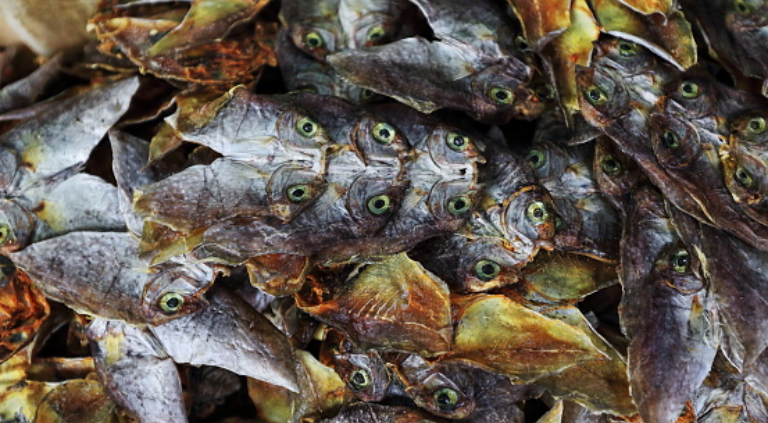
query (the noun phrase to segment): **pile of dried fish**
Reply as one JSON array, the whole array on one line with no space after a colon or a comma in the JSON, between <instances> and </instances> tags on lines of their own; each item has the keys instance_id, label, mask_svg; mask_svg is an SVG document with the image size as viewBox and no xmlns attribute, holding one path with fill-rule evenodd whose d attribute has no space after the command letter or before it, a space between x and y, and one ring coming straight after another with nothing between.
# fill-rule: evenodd
<instances>
[{"instance_id":1,"label":"pile of dried fish","mask_svg":"<svg viewBox=\"0 0 768 423\"><path fill-rule=\"evenodd\" d=\"M768 196L768 3L757 0L678 1L604 0L331 0L101 0L81 24L92 36L81 49L44 58L19 45L0 49L0 422L120 423L251 422L681 423L768 422Z\"/></svg>"}]
</instances>

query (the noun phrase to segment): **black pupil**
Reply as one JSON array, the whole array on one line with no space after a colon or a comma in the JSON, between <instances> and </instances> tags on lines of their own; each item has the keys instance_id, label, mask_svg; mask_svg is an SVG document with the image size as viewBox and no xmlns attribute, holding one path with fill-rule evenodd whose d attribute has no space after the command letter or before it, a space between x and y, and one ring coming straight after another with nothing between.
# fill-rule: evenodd
<instances>
[{"instance_id":1,"label":"black pupil","mask_svg":"<svg viewBox=\"0 0 768 423\"><path fill-rule=\"evenodd\" d=\"M293 190L293 196L296 198L301 198L304 194L304 190L300 188Z\"/></svg>"},{"instance_id":2,"label":"black pupil","mask_svg":"<svg viewBox=\"0 0 768 423\"><path fill-rule=\"evenodd\" d=\"M596 101L600 100L601 96L600 90L594 89L588 93L589 97L594 101Z\"/></svg>"},{"instance_id":3,"label":"black pupil","mask_svg":"<svg viewBox=\"0 0 768 423\"><path fill-rule=\"evenodd\" d=\"M355 385L364 385L366 381L365 382L365 378L362 373L358 372L357 372L352 376L352 380Z\"/></svg>"},{"instance_id":4,"label":"black pupil","mask_svg":"<svg viewBox=\"0 0 768 423\"><path fill-rule=\"evenodd\" d=\"M760 125L758 121L754 120L753 119L750 123L750 128L754 130L758 130L760 129Z\"/></svg>"},{"instance_id":5,"label":"black pupil","mask_svg":"<svg viewBox=\"0 0 768 423\"><path fill-rule=\"evenodd\" d=\"M604 161L607 169L612 172L617 170L616 169L618 168L618 164L615 160L611 159Z\"/></svg>"},{"instance_id":6,"label":"black pupil","mask_svg":"<svg viewBox=\"0 0 768 423\"><path fill-rule=\"evenodd\" d=\"M310 36L308 41L311 47L317 47L319 44L319 40L317 37L312 36L311 38Z\"/></svg>"},{"instance_id":7,"label":"black pupil","mask_svg":"<svg viewBox=\"0 0 768 423\"><path fill-rule=\"evenodd\" d=\"M665 131L662 136L662 140L665 146L669 148L673 148L675 146L676 142L676 138L672 132L670 131Z\"/></svg>"},{"instance_id":8,"label":"black pupil","mask_svg":"<svg viewBox=\"0 0 768 423\"><path fill-rule=\"evenodd\" d=\"M482 272L486 275L492 275L494 272L494 267L490 264L486 264L481 267Z\"/></svg>"},{"instance_id":9,"label":"black pupil","mask_svg":"<svg viewBox=\"0 0 768 423\"><path fill-rule=\"evenodd\" d=\"M365 97L370 97L374 94L373 93L371 90L365 89L364 91L363 89L362 95Z\"/></svg>"},{"instance_id":10,"label":"black pupil","mask_svg":"<svg viewBox=\"0 0 768 423\"><path fill-rule=\"evenodd\" d=\"M444 393L438 394L437 401L440 406L451 406L451 399L448 394Z\"/></svg>"},{"instance_id":11,"label":"black pupil","mask_svg":"<svg viewBox=\"0 0 768 423\"><path fill-rule=\"evenodd\" d=\"M166 302L166 306L169 308L174 309L178 307L179 306L179 302L178 298L171 298Z\"/></svg>"},{"instance_id":12,"label":"black pupil","mask_svg":"<svg viewBox=\"0 0 768 423\"><path fill-rule=\"evenodd\" d=\"M17 343L23 341L26 337L24 333L18 332L16 333L15 333L9 338L9 342L12 343Z\"/></svg>"},{"instance_id":13,"label":"black pupil","mask_svg":"<svg viewBox=\"0 0 768 423\"><path fill-rule=\"evenodd\" d=\"M535 217L538 219L542 218L544 215L544 211L540 208L538 208L533 211L534 218Z\"/></svg>"},{"instance_id":14,"label":"black pupil","mask_svg":"<svg viewBox=\"0 0 768 423\"><path fill-rule=\"evenodd\" d=\"M498 91L497 91L495 95L497 99L501 100L505 100L508 99L508 94L506 91L500 90Z\"/></svg>"},{"instance_id":15,"label":"black pupil","mask_svg":"<svg viewBox=\"0 0 768 423\"><path fill-rule=\"evenodd\" d=\"M388 129L384 128L379 131L379 136L384 139L388 139L391 135L390 131Z\"/></svg>"},{"instance_id":16,"label":"black pupil","mask_svg":"<svg viewBox=\"0 0 768 423\"><path fill-rule=\"evenodd\" d=\"M463 200L459 199L454 203L454 207L458 210L461 210L465 208L466 206L466 202Z\"/></svg>"},{"instance_id":17,"label":"black pupil","mask_svg":"<svg viewBox=\"0 0 768 423\"><path fill-rule=\"evenodd\" d=\"M538 154L537 154L530 156L530 159L529 159L532 165L537 165L540 161L541 159Z\"/></svg>"},{"instance_id":18,"label":"black pupil","mask_svg":"<svg viewBox=\"0 0 768 423\"><path fill-rule=\"evenodd\" d=\"M741 3L737 3L737 7L739 11L744 12L746 12L747 8L745 4Z\"/></svg>"},{"instance_id":19,"label":"black pupil","mask_svg":"<svg viewBox=\"0 0 768 423\"><path fill-rule=\"evenodd\" d=\"M308 122L303 124L302 128L305 133L311 133L314 128L314 124Z\"/></svg>"},{"instance_id":20,"label":"black pupil","mask_svg":"<svg viewBox=\"0 0 768 423\"><path fill-rule=\"evenodd\" d=\"M741 170L739 170L736 174L737 177L739 181L742 185L745 185L749 177L745 171Z\"/></svg>"},{"instance_id":21,"label":"black pupil","mask_svg":"<svg viewBox=\"0 0 768 423\"><path fill-rule=\"evenodd\" d=\"M371 33L370 38L373 39L377 39L381 38L382 34L381 31L375 31Z\"/></svg>"},{"instance_id":22,"label":"black pupil","mask_svg":"<svg viewBox=\"0 0 768 423\"><path fill-rule=\"evenodd\" d=\"M692 84L684 84L683 87L683 91L688 94L692 94L694 91Z\"/></svg>"},{"instance_id":23,"label":"black pupil","mask_svg":"<svg viewBox=\"0 0 768 423\"><path fill-rule=\"evenodd\" d=\"M689 263L689 258L687 254L681 254L676 257L675 264L678 267L687 267Z\"/></svg>"},{"instance_id":24,"label":"black pupil","mask_svg":"<svg viewBox=\"0 0 768 423\"><path fill-rule=\"evenodd\" d=\"M626 44L620 44L620 46L619 46L621 50L627 51L631 50L631 49L630 45Z\"/></svg>"},{"instance_id":25,"label":"black pupil","mask_svg":"<svg viewBox=\"0 0 768 423\"><path fill-rule=\"evenodd\" d=\"M386 203L383 199L378 199L374 201L374 207L377 209L381 209L385 207Z\"/></svg>"},{"instance_id":26,"label":"black pupil","mask_svg":"<svg viewBox=\"0 0 768 423\"><path fill-rule=\"evenodd\" d=\"M453 145L457 147L462 147L465 143L465 142L464 138L460 136L457 136L453 138Z\"/></svg>"}]
</instances>

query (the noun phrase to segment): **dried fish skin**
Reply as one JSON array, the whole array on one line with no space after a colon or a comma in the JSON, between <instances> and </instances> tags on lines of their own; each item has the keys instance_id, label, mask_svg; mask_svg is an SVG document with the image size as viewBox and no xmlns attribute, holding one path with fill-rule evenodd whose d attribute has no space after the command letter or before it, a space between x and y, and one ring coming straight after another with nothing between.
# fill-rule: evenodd
<instances>
[{"instance_id":1,"label":"dried fish skin","mask_svg":"<svg viewBox=\"0 0 768 423\"><path fill-rule=\"evenodd\" d=\"M767 116L763 109L758 109L744 114L731 123L731 136L728 143L720 147L720 158L722 163L725 183L733 198L747 215L764 225L768 225L768 210L766 210L766 174L765 167L768 162L768 148L766 148L766 138L762 134L762 124Z\"/></svg>"},{"instance_id":2,"label":"dried fish skin","mask_svg":"<svg viewBox=\"0 0 768 423\"><path fill-rule=\"evenodd\" d=\"M645 175L635 162L612 141L608 137L602 136L596 140L593 167L593 172L597 184L605 198L621 213L622 221L625 217L625 208L632 191L643 183Z\"/></svg>"},{"instance_id":3,"label":"dried fish skin","mask_svg":"<svg viewBox=\"0 0 768 423\"><path fill-rule=\"evenodd\" d=\"M363 105L383 98L369 90L350 84L339 75L329 64L315 60L294 46L285 30L281 30L278 36L278 43L276 49L277 58L280 64L280 69L288 91L311 92L322 95L339 97L358 105Z\"/></svg>"},{"instance_id":4,"label":"dried fish skin","mask_svg":"<svg viewBox=\"0 0 768 423\"><path fill-rule=\"evenodd\" d=\"M165 120L184 141L193 142L210 148L228 158L250 161L265 167L272 162L274 167L278 167L286 162L296 162L318 172L324 167L323 158L331 141L323 127L315 122L311 115L291 102L288 98L253 94L242 86L238 86L212 101L206 98L203 105L194 110L178 109L176 113Z\"/></svg>"},{"instance_id":5,"label":"dried fish skin","mask_svg":"<svg viewBox=\"0 0 768 423\"><path fill-rule=\"evenodd\" d=\"M586 146L576 146L566 147L570 134L565 127L565 123L554 115L546 115L541 121L533 143L526 156L539 181L552 195L559 220L555 242L558 249L585 255L607 261L615 260L620 232L619 224L615 210L603 197L598 188L593 174L591 148Z\"/></svg>"},{"instance_id":6,"label":"dried fish skin","mask_svg":"<svg viewBox=\"0 0 768 423\"><path fill-rule=\"evenodd\" d=\"M365 402L381 402L388 395L393 378L390 370L380 355L374 349L364 353L354 353L334 354L332 366L356 397Z\"/></svg>"},{"instance_id":7,"label":"dried fish skin","mask_svg":"<svg viewBox=\"0 0 768 423\"><path fill-rule=\"evenodd\" d=\"M523 280L518 287L532 295L529 299L546 304L563 306L583 300L587 296L615 283L617 279L616 270L613 266L607 265L603 262L585 256L555 251L544 253L538 256L536 260L524 267L521 272Z\"/></svg>"},{"instance_id":8,"label":"dried fish skin","mask_svg":"<svg viewBox=\"0 0 768 423\"><path fill-rule=\"evenodd\" d=\"M531 258L527 250L517 251L511 243L502 238L492 237L476 237L469 234L460 233L431 239L419 244L410 255L429 270L437 275L447 283L452 292L464 293L481 292L517 283L521 277L521 269L528 263Z\"/></svg>"},{"instance_id":9,"label":"dried fish skin","mask_svg":"<svg viewBox=\"0 0 768 423\"><path fill-rule=\"evenodd\" d=\"M704 381L713 363L719 342L714 300L710 295L696 252L685 245L677 234L675 225L665 210L662 196L647 188L634 193L634 206L628 212L628 221L635 222L626 227L622 242L622 261L621 280L625 295L620 306L621 327L630 339L628 358L632 395L644 420L672 423L676 421L687 401L691 400L697 387ZM679 219L690 218L680 214Z\"/></svg>"},{"instance_id":10,"label":"dried fish skin","mask_svg":"<svg viewBox=\"0 0 768 423\"><path fill-rule=\"evenodd\" d=\"M169 12L154 15L149 11L146 17L132 16L130 3L126 5L122 0L104 0L99 5L90 23L101 43L99 50L106 55L127 57L143 72L150 72L160 77L201 84L230 85L254 78L254 73L263 65L276 65L275 53L269 45L275 30L257 22L254 29L238 33L232 28L252 20L269 0L234 0L225 2L195 1Z\"/></svg>"},{"instance_id":11,"label":"dried fish skin","mask_svg":"<svg viewBox=\"0 0 768 423\"><path fill-rule=\"evenodd\" d=\"M342 77L353 84L393 98L424 113L430 113L443 108L464 111L477 120L490 123L506 122L512 118L533 119L545 110L547 104L528 88L533 73L524 63L510 55L493 59L484 57L468 45L436 41L432 42L420 37L412 37L381 46L341 52L328 57L329 62ZM434 63L440 63L441 67L434 67ZM402 85L403 80L410 81Z\"/></svg>"},{"instance_id":12,"label":"dried fish skin","mask_svg":"<svg viewBox=\"0 0 768 423\"><path fill-rule=\"evenodd\" d=\"M84 314L141 324L166 322L196 311L205 306L205 300L202 296L213 281L213 270L204 264L181 265L177 263L153 269L147 268L138 257L136 240L126 233L92 232L74 232L63 236L33 244L24 250L11 255L11 260L28 274L35 284L47 297L59 301ZM90 264L84 267L83 262Z\"/></svg>"},{"instance_id":13,"label":"dried fish skin","mask_svg":"<svg viewBox=\"0 0 768 423\"><path fill-rule=\"evenodd\" d=\"M402 253L387 258L378 263L362 265L349 276L340 292L330 299L297 295L297 304L301 310L345 334L356 347L363 350L371 349L409 352L432 356L444 353L450 349L452 330L448 285Z\"/></svg>"},{"instance_id":14,"label":"dried fish skin","mask_svg":"<svg viewBox=\"0 0 768 423\"><path fill-rule=\"evenodd\" d=\"M236 295L224 290L214 290L210 295L209 304L206 308L173 321L150 327L150 330L162 346L165 352L177 363L184 363L198 366L203 365L220 367L241 375L260 380L294 392L300 392L294 366L295 359L292 348L287 338L264 317Z\"/></svg>"},{"instance_id":15,"label":"dried fish skin","mask_svg":"<svg viewBox=\"0 0 768 423\"><path fill-rule=\"evenodd\" d=\"M339 410L347 403L346 391L344 383L332 369L319 362L312 354L303 350L295 350L296 358L290 362L295 366L298 385L307 389L300 391L294 391L258 380L248 378L248 393L257 409L259 418L269 423L298 423L337 414Z\"/></svg>"},{"instance_id":16,"label":"dried fish skin","mask_svg":"<svg viewBox=\"0 0 768 423\"><path fill-rule=\"evenodd\" d=\"M0 136L0 143L4 147L15 151L19 158L16 179L12 189L6 189L6 195L18 194L31 184L41 181L65 170L83 165L88 158L91 151L128 108L131 99L139 87L139 79L134 77L120 81L94 86L80 95L59 101L31 119L27 120Z\"/></svg>"},{"instance_id":17,"label":"dried fish skin","mask_svg":"<svg viewBox=\"0 0 768 423\"><path fill-rule=\"evenodd\" d=\"M418 409L401 406L391 406L378 404L361 403L351 405L342 409L340 413L334 418L322 420L318 423L356 423L362 421L373 421L381 423L414 423L427 422L440 423L444 421Z\"/></svg>"},{"instance_id":18,"label":"dried fish skin","mask_svg":"<svg viewBox=\"0 0 768 423\"><path fill-rule=\"evenodd\" d=\"M87 330L98 373L111 396L120 405L141 421L153 422L188 423L180 378L175 364L163 351L159 343L146 329L142 329L124 322L107 320L96 318L89 326Z\"/></svg>"},{"instance_id":19,"label":"dried fish skin","mask_svg":"<svg viewBox=\"0 0 768 423\"><path fill-rule=\"evenodd\" d=\"M453 320L456 328L451 351L446 354L446 358L467 360L483 368L504 374L513 380L534 383L538 378L558 373L568 368L590 360L603 360L607 358L589 339L582 331L565 323L550 319L517 303L503 295L476 295L453 299ZM493 343L486 342L487 339L495 339Z\"/></svg>"},{"instance_id":20,"label":"dried fish skin","mask_svg":"<svg viewBox=\"0 0 768 423\"><path fill-rule=\"evenodd\" d=\"M450 419L459 419L472 422L489 422L493 421L522 422L524 418L520 405L527 399L538 396L542 393L540 389L527 385L515 385L505 376L476 367L463 361L442 360L432 365L419 356L411 355L396 367L396 372L406 385L406 391L418 406L438 416Z\"/></svg>"},{"instance_id":21,"label":"dried fish skin","mask_svg":"<svg viewBox=\"0 0 768 423\"><path fill-rule=\"evenodd\" d=\"M766 17L768 6L765 1L758 0L749 2L735 3L725 11L724 18L725 27L735 43L742 46L743 50L755 63L761 71L760 75L764 80L768 72L768 53L764 44L768 36L768 21ZM763 95L765 92L765 82L763 82Z\"/></svg>"}]
</instances>

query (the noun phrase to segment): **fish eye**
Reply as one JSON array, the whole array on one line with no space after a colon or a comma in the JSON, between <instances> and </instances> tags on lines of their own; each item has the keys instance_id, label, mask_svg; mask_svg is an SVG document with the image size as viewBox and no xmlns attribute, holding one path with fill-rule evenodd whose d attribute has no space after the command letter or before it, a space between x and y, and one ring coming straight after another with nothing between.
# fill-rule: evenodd
<instances>
[{"instance_id":1,"label":"fish eye","mask_svg":"<svg viewBox=\"0 0 768 423\"><path fill-rule=\"evenodd\" d=\"M4 244L10 239L11 229L8 225L0 225L0 245Z\"/></svg>"},{"instance_id":2,"label":"fish eye","mask_svg":"<svg viewBox=\"0 0 768 423\"><path fill-rule=\"evenodd\" d=\"M622 170L621 164L616 159L611 156L606 156L603 160L601 165L604 173L610 176L614 176L620 173Z\"/></svg>"},{"instance_id":3,"label":"fish eye","mask_svg":"<svg viewBox=\"0 0 768 423\"><path fill-rule=\"evenodd\" d=\"M446 141L448 145L452 150L459 151L463 151L467 149L470 142L469 138L463 135L459 134L455 132L449 132L446 137Z\"/></svg>"},{"instance_id":4,"label":"fish eye","mask_svg":"<svg viewBox=\"0 0 768 423\"><path fill-rule=\"evenodd\" d=\"M526 213L528 218L532 222L537 225L541 224L547 220L550 216L549 212L546 205L542 202L536 201L529 206Z\"/></svg>"},{"instance_id":5,"label":"fish eye","mask_svg":"<svg viewBox=\"0 0 768 423\"><path fill-rule=\"evenodd\" d=\"M474 270L475 270L475 274L479 279L487 282L492 280L498 276L501 272L501 268L499 264L493 261L489 260L481 260L476 263Z\"/></svg>"},{"instance_id":6,"label":"fish eye","mask_svg":"<svg viewBox=\"0 0 768 423\"><path fill-rule=\"evenodd\" d=\"M674 271L678 273L687 273L690 269L690 257L688 251L684 249L679 249L673 253L670 261L672 265Z\"/></svg>"},{"instance_id":7,"label":"fish eye","mask_svg":"<svg viewBox=\"0 0 768 423\"><path fill-rule=\"evenodd\" d=\"M668 130L664 130L661 136L661 141L664 146L665 147L671 150L674 150L680 147L680 141L678 136L672 130L666 129Z\"/></svg>"},{"instance_id":8,"label":"fish eye","mask_svg":"<svg viewBox=\"0 0 768 423\"><path fill-rule=\"evenodd\" d=\"M460 216L465 214L471 210L472 204L468 196L460 196L449 199L448 204L448 210L452 215L456 216Z\"/></svg>"},{"instance_id":9,"label":"fish eye","mask_svg":"<svg viewBox=\"0 0 768 423\"><path fill-rule=\"evenodd\" d=\"M551 101L555 99L555 91L554 87L550 84L542 84L537 87L535 91L536 95L541 99L547 101Z\"/></svg>"},{"instance_id":10,"label":"fish eye","mask_svg":"<svg viewBox=\"0 0 768 423\"><path fill-rule=\"evenodd\" d=\"M382 122L377 124L373 128L373 135L375 140L383 144L389 144L395 139L396 135L396 131L394 127L386 123Z\"/></svg>"},{"instance_id":11,"label":"fish eye","mask_svg":"<svg viewBox=\"0 0 768 423\"><path fill-rule=\"evenodd\" d=\"M294 203L302 203L306 201L310 198L311 194L311 189L309 185L303 184L295 185L289 187L286 191L287 196L289 200Z\"/></svg>"},{"instance_id":12,"label":"fish eye","mask_svg":"<svg viewBox=\"0 0 768 423\"><path fill-rule=\"evenodd\" d=\"M695 82L689 81L683 81L680 86L678 91L679 91L681 95L685 98L691 99L699 97L699 86Z\"/></svg>"},{"instance_id":13,"label":"fish eye","mask_svg":"<svg viewBox=\"0 0 768 423\"><path fill-rule=\"evenodd\" d=\"M363 390L370 386L372 382L371 378L368 372L361 368L357 368L349 375L349 381L353 388L357 390Z\"/></svg>"},{"instance_id":14,"label":"fish eye","mask_svg":"<svg viewBox=\"0 0 768 423\"><path fill-rule=\"evenodd\" d=\"M368 32L366 36L366 42L373 43L383 39L386 34L384 27L380 25L378 25L371 28Z\"/></svg>"},{"instance_id":15,"label":"fish eye","mask_svg":"<svg viewBox=\"0 0 768 423\"><path fill-rule=\"evenodd\" d=\"M735 0L734 3L734 8L736 12L743 15L747 15L751 13L752 13L752 7L748 4L746 0Z\"/></svg>"},{"instance_id":16,"label":"fish eye","mask_svg":"<svg viewBox=\"0 0 768 423\"><path fill-rule=\"evenodd\" d=\"M184 297L180 294L176 292L168 292L162 296L159 302L159 306L164 313L169 315L178 313L184 303Z\"/></svg>"},{"instance_id":17,"label":"fish eye","mask_svg":"<svg viewBox=\"0 0 768 423\"><path fill-rule=\"evenodd\" d=\"M383 194L372 197L367 201L367 205L368 209L372 214L377 215L382 215L389 211L391 207L391 198L387 195Z\"/></svg>"},{"instance_id":18,"label":"fish eye","mask_svg":"<svg viewBox=\"0 0 768 423\"><path fill-rule=\"evenodd\" d=\"M534 169L539 169L545 165L546 161L546 156L542 151L533 149L526 155L526 160L531 164Z\"/></svg>"},{"instance_id":19,"label":"fish eye","mask_svg":"<svg viewBox=\"0 0 768 423\"><path fill-rule=\"evenodd\" d=\"M755 117L750 120L747 126L750 132L755 134L759 134L763 133L766 129L766 123L764 117Z\"/></svg>"},{"instance_id":20,"label":"fish eye","mask_svg":"<svg viewBox=\"0 0 768 423\"><path fill-rule=\"evenodd\" d=\"M619 50L619 54L624 57L632 57L636 56L639 52L639 48L637 44L633 42L625 40L620 40L617 45Z\"/></svg>"},{"instance_id":21,"label":"fish eye","mask_svg":"<svg viewBox=\"0 0 768 423\"><path fill-rule=\"evenodd\" d=\"M361 95L362 99L367 100L371 99L374 95L375 94L372 90L368 89L364 89L361 91Z\"/></svg>"},{"instance_id":22,"label":"fish eye","mask_svg":"<svg viewBox=\"0 0 768 423\"><path fill-rule=\"evenodd\" d=\"M746 188L751 188L754 182L752 177L749 172L747 172L742 166L738 166L734 173L734 180L742 186Z\"/></svg>"},{"instance_id":23,"label":"fish eye","mask_svg":"<svg viewBox=\"0 0 768 423\"><path fill-rule=\"evenodd\" d=\"M583 92L585 98L591 105L596 106L600 106L608 103L609 99L607 95L603 90L598 87L593 85L589 87L585 90Z\"/></svg>"},{"instance_id":24,"label":"fish eye","mask_svg":"<svg viewBox=\"0 0 768 423\"><path fill-rule=\"evenodd\" d=\"M309 138L315 135L319 126L312 120L306 117L302 117L297 123L296 127L299 133L303 136Z\"/></svg>"},{"instance_id":25,"label":"fish eye","mask_svg":"<svg viewBox=\"0 0 768 423\"><path fill-rule=\"evenodd\" d=\"M514 93L510 90L506 88L500 87L495 87L490 90L489 94L491 98L496 104L503 105L507 105L513 102L514 98Z\"/></svg>"},{"instance_id":26,"label":"fish eye","mask_svg":"<svg viewBox=\"0 0 768 423\"><path fill-rule=\"evenodd\" d=\"M453 389L444 387L434 391L433 398L438 409L446 411L450 411L457 406L459 399L459 394Z\"/></svg>"},{"instance_id":27,"label":"fish eye","mask_svg":"<svg viewBox=\"0 0 768 423\"><path fill-rule=\"evenodd\" d=\"M304 38L304 42L306 46L312 49L320 48L324 45L324 41L321 35L317 31L313 31L306 34Z\"/></svg>"}]
</instances>

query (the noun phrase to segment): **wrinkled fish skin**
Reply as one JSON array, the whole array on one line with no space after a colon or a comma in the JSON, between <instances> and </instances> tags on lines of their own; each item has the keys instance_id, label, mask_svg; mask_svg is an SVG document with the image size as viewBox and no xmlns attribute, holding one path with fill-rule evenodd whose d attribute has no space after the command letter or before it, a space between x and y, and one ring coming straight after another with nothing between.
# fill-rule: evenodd
<instances>
[{"instance_id":1,"label":"wrinkled fish skin","mask_svg":"<svg viewBox=\"0 0 768 423\"><path fill-rule=\"evenodd\" d=\"M65 303L79 312L89 315L141 324L151 323L158 324L195 312L205 306L206 302L202 295L213 282L213 271L208 265L171 263L149 270L139 259L137 251L138 243L128 233L74 232L63 236L37 243L11 256L15 264L26 272L44 294L48 297Z\"/></svg>"},{"instance_id":2,"label":"wrinkled fish skin","mask_svg":"<svg viewBox=\"0 0 768 423\"><path fill-rule=\"evenodd\" d=\"M720 156L723 166L723 176L726 184L733 198L747 215L764 225L768 225L768 203L766 197L768 186L766 182L768 161L768 139L765 135L764 121L768 116L764 108L745 113L731 123L731 135L728 142L720 147Z\"/></svg>"},{"instance_id":3,"label":"wrinkled fish skin","mask_svg":"<svg viewBox=\"0 0 768 423\"><path fill-rule=\"evenodd\" d=\"M94 319L87 330L97 370L102 380L115 401L143 422L155 422L184 423L188 421L184 404L181 382L175 364L163 351L157 340L145 329L141 329L124 322L99 319Z\"/></svg>"},{"instance_id":4,"label":"wrinkled fish skin","mask_svg":"<svg viewBox=\"0 0 768 423\"><path fill-rule=\"evenodd\" d=\"M512 118L533 119L544 111L549 105L529 87L533 74L532 68L515 56L516 50L510 43L514 38L510 21L497 6L488 1L475 2L469 9L461 1L413 1L426 16L439 41L430 41L420 37L412 37L377 47L341 52L327 58L339 74L352 83L389 96L426 113L445 108L465 111L475 119L487 122L505 122Z\"/></svg>"},{"instance_id":5,"label":"wrinkled fish skin","mask_svg":"<svg viewBox=\"0 0 768 423\"><path fill-rule=\"evenodd\" d=\"M342 409L337 417L322 420L318 423L355 423L364 421L375 423L421 423L425 422L438 423L444 422L444 420L436 418L428 413L420 410L402 406L391 406L376 404L360 403Z\"/></svg>"},{"instance_id":6,"label":"wrinkled fish skin","mask_svg":"<svg viewBox=\"0 0 768 423\"><path fill-rule=\"evenodd\" d=\"M525 156L533 168L539 181L552 195L560 224L556 229L555 243L558 249L587 255L594 258L610 261L615 260L620 230L616 213L600 193L594 178L591 163L593 159L588 146L567 146L570 133L565 127L565 123L554 114L544 116L541 120L531 148Z\"/></svg>"},{"instance_id":7,"label":"wrinkled fish skin","mask_svg":"<svg viewBox=\"0 0 768 423\"><path fill-rule=\"evenodd\" d=\"M406 391L419 407L441 417L469 422L490 422L494 421L517 422L524 422L524 416L519 406L522 401L540 395L542 391L527 385L513 385L507 377L475 367L461 361L453 362L447 360L431 365L418 356L413 355L398 365L397 372L407 386Z\"/></svg>"},{"instance_id":8,"label":"wrinkled fish skin","mask_svg":"<svg viewBox=\"0 0 768 423\"><path fill-rule=\"evenodd\" d=\"M295 392L300 390L294 368L295 359L292 348L286 337L281 333L262 315L254 310L243 300L230 292L216 289L210 296L210 304L204 309L176 320L149 328L167 354L176 362L220 367Z\"/></svg>"},{"instance_id":9,"label":"wrinkled fish skin","mask_svg":"<svg viewBox=\"0 0 768 423\"><path fill-rule=\"evenodd\" d=\"M682 242L659 194L649 187L637 191L633 196L633 205L628 212L628 221L622 241L621 254L622 261L621 280L624 292L620 309L623 330L630 340L628 353L630 377L633 397L644 420L665 423L675 422L696 389L705 379L714 359L719 344L713 301L695 250ZM680 213L679 218L691 219Z\"/></svg>"}]
</instances>

